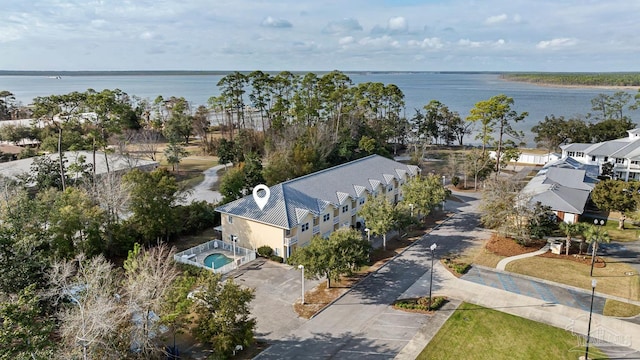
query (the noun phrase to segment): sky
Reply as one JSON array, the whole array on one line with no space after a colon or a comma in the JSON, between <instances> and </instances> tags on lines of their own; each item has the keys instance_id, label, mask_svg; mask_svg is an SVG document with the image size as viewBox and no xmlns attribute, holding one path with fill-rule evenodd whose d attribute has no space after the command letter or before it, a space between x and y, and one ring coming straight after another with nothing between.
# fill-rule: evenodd
<instances>
[{"instance_id":1,"label":"sky","mask_svg":"<svg viewBox=\"0 0 640 360\"><path fill-rule=\"evenodd\" d=\"M203 70L324 71L328 70L359 71L580 71L592 72L637 71L640 51L640 1L631 0L362 0L15 0L0 0L0 70Z\"/></svg>"}]
</instances>

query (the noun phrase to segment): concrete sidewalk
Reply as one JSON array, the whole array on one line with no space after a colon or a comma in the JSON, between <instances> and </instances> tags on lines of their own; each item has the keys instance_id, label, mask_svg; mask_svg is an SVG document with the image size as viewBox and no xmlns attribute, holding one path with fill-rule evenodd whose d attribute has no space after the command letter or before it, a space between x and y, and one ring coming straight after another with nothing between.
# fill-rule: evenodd
<instances>
[{"instance_id":1,"label":"concrete sidewalk","mask_svg":"<svg viewBox=\"0 0 640 360\"><path fill-rule=\"evenodd\" d=\"M522 254L505 258L499 261L496 267L496 269L501 270L505 270L506 265L511 262L514 261L530 257L532 257L546 253L550 248L550 244L548 242L544 247L539 250L529 253Z\"/></svg>"},{"instance_id":2,"label":"concrete sidewalk","mask_svg":"<svg viewBox=\"0 0 640 360\"><path fill-rule=\"evenodd\" d=\"M433 296L439 295L493 309L567 330L580 335L586 336L589 312L563 305L547 303L547 301L459 279L446 270L442 264L438 263L435 267L434 277L439 280L433 284ZM608 317L594 313L591 326L591 337L595 343L600 342L598 346L615 346L618 351L626 351L625 356L640 356L640 325L616 318ZM424 326L398 355L395 359L414 359L438 330L442 324L438 321ZM430 274L426 274L400 297L415 297L427 295Z\"/></svg>"}]
</instances>

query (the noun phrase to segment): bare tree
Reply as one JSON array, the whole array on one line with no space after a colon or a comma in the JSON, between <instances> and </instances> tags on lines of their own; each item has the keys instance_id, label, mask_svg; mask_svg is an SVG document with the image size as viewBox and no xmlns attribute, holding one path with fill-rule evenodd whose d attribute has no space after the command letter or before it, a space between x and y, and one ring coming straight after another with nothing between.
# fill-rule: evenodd
<instances>
[{"instance_id":1,"label":"bare tree","mask_svg":"<svg viewBox=\"0 0 640 360\"><path fill-rule=\"evenodd\" d=\"M131 346L144 358L156 356L162 352L163 346L157 341L157 337L162 333L162 326L160 318L163 314L165 299L169 294L178 275L178 271L173 258L176 250L163 244L146 250L136 244L125 263L125 279L124 284L126 292L127 310L131 323Z\"/></svg>"},{"instance_id":2,"label":"bare tree","mask_svg":"<svg viewBox=\"0 0 640 360\"><path fill-rule=\"evenodd\" d=\"M158 151L158 147L162 137L161 133L159 131L152 129L143 129L138 132L138 136L136 140L139 150L143 154L149 157L151 160L156 161L156 154Z\"/></svg>"},{"instance_id":3,"label":"bare tree","mask_svg":"<svg viewBox=\"0 0 640 360\"><path fill-rule=\"evenodd\" d=\"M101 255L87 260L82 254L74 259L55 262L49 272L50 294L55 303L59 306L58 318L60 322L60 337L64 345L59 347L65 358L121 358L120 350L113 340L114 335L123 324L125 319L124 313L116 291L116 283L112 265Z\"/></svg>"},{"instance_id":4,"label":"bare tree","mask_svg":"<svg viewBox=\"0 0 640 360\"><path fill-rule=\"evenodd\" d=\"M117 173L112 172L101 176L96 181L95 186L92 187L93 196L101 207L107 211L109 222L117 222L120 220L120 216L127 211L130 198L130 191L133 184L122 181L122 175Z\"/></svg>"}]
</instances>

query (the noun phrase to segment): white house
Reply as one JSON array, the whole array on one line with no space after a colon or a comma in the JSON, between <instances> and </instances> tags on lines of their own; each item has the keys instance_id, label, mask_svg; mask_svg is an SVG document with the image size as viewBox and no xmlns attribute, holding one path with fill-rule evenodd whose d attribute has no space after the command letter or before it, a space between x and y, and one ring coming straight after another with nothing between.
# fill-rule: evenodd
<instances>
[{"instance_id":1,"label":"white house","mask_svg":"<svg viewBox=\"0 0 640 360\"><path fill-rule=\"evenodd\" d=\"M568 157L573 158L581 163L589 165L597 165L601 171L603 164L608 162L614 165L613 171L614 178L621 179L626 181L633 180L640 180L640 127L632 130L628 130L628 137L593 144L581 143L573 143L561 146L563 158Z\"/></svg>"}]
</instances>

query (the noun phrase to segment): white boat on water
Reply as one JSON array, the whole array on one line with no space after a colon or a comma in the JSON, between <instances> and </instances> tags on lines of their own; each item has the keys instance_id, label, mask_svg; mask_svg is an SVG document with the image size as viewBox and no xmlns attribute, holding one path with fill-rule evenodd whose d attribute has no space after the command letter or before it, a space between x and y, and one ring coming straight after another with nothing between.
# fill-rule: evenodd
<instances>
[{"instance_id":1,"label":"white boat on water","mask_svg":"<svg viewBox=\"0 0 640 360\"><path fill-rule=\"evenodd\" d=\"M62 79L62 77L58 75L59 76L48 76L48 78L53 79Z\"/></svg>"}]
</instances>

